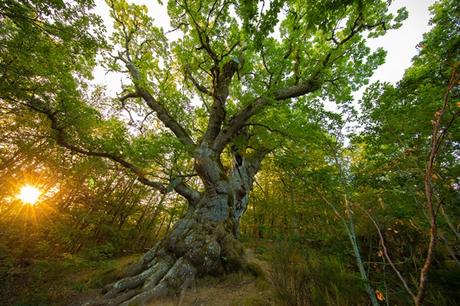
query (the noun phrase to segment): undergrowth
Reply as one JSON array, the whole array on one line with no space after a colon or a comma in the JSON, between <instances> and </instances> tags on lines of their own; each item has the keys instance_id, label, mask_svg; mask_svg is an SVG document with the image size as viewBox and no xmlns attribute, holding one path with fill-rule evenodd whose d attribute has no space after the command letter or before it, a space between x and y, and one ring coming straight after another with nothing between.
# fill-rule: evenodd
<instances>
[{"instance_id":1,"label":"undergrowth","mask_svg":"<svg viewBox=\"0 0 460 306\"><path fill-rule=\"evenodd\" d=\"M347 270L339 258L329 255L324 255L317 251L311 249L307 250L293 243L283 242L276 245L271 257L272 269L270 278L274 288L274 293L277 301L277 305L296 306L325 305L365 305L366 301L366 295L362 288L362 284L357 274L353 271Z\"/></svg>"},{"instance_id":2,"label":"undergrowth","mask_svg":"<svg viewBox=\"0 0 460 306\"><path fill-rule=\"evenodd\" d=\"M28 264L23 266L17 265L11 267L7 272L3 274L0 283L0 305L21 306L78 305L78 300L83 296L89 295L106 284L114 281L120 277L127 265L138 257L137 254L116 259L93 260L78 256L65 254L59 258L32 260Z\"/></svg>"}]
</instances>

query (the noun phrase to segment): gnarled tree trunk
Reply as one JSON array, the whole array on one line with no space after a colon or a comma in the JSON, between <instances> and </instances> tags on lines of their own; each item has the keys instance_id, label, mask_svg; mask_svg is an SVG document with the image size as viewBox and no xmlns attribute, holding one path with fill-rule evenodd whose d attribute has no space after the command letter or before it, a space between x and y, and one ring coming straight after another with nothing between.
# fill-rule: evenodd
<instances>
[{"instance_id":1,"label":"gnarled tree trunk","mask_svg":"<svg viewBox=\"0 0 460 306\"><path fill-rule=\"evenodd\" d=\"M195 278L205 275L219 275L223 273L238 270L244 267L243 250L241 243L237 239L240 219L247 207L249 193L255 176L265 152L246 158L236 154L232 169L226 171L214 157L213 152L205 147L201 146L195 158L196 164L195 168L203 181L205 189L195 201L190 201L188 209L183 218L177 222L170 233L145 254L141 258L138 263L131 268L126 277L109 286L108 290L103 298L91 305L143 305L161 296L178 294L187 288Z\"/></svg>"}]
</instances>

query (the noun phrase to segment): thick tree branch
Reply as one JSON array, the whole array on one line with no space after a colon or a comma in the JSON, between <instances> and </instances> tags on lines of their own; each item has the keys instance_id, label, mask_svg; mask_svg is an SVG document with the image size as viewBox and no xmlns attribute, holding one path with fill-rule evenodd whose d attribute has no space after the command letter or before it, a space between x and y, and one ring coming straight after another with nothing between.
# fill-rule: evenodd
<instances>
[{"instance_id":1,"label":"thick tree branch","mask_svg":"<svg viewBox=\"0 0 460 306\"><path fill-rule=\"evenodd\" d=\"M284 88L257 98L250 104L238 112L236 115L231 118L227 128L222 130L218 135L213 147L217 152L221 152L225 147L237 134L244 126L251 117L265 107L275 102L302 96L314 91L320 88L321 82L318 78L322 71L340 57L341 55L331 61L331 59L333 52L353 38L357 34L365 29L371 29L378 26L382 26L382 24L368 25L363 23L363 17L361 13L355 20L348 35L340 41L336 40L333 32L331 40L332 40L336 43L336 47L329 51L323 61L322 61L318 70L311 78L303 82L298 83L298 74L296 77L295 85ZM265 69L269 72L264 62ZM270 75L270 82L272 78Z\"/></svg>"},{"instance_id":2,"label":"thick tree branch","mask_svg":"<svg viewBox=\"0 0 460 306\"><path fill-rule=\"evenodd\" d=\"M203 93L209 96L212 96L212 94L209 90L209 89L202 85L194 78L190 69L190 66L187 64L185 68L185 71L186 75L192 82L197 89L198 90Z\"/></svg>"},{"instance_id":3,"label":"thick tree branch","mask_svg":"<svg viewBox=\"0 0 460 306\"><path fill-rule=\"evenodd\" d=\"M126 100L132 98L139 98L140 96L136 93L128 93L118 98L122 104L125 104Z\"/></svg>"},{"instance_id":4,"label":"thick tree branch","mask_svg":"<svg viewBox=\"0 0 460 306\"><path fill-rule=\"evenodd\" d=\"M136 86L137 93L141 96L146 103L157 115L158 119L160 119L166 127L167 127L174 133L181 143L185 145L188 152L193 152L196 146L194 142L187 131L171 116L164 106L159 103L148 91L142 88Z\"/></svg>"},{"instance_id":5,"label":"thick tree branch","mask_svg":"<svg viewBox=\"0 0 460 306\"><path fill-rule=\"evenodd\" d=\"M237 71L239 66L238 62L232 59L228 61L218 73L214 80L213 97L213 103L211 107L208 122L208 126L205 134L203 140L209 144L213 143L215 139L221 130L222 123L224 122L226 114L225 107L226 101L228 97L229 93L229 87L232 79L234 75Z\"/></svg>"},{"instance_id":6,"label":"thick tree branch","mask_svg":"<svg viewBox=\"0 0 460 306\"><path fill-rule=\"evenodd\" d=\"M203 93L213 97L213 103L210 109L207 129L202 141L208 144L212 144L219 133L226 116L225 107L225 103L229 94L229 88L233 75L237 72L239 64L238 60L231 59L221 67L220 64L224 58L232 52L239 44L239 42L233 44L228 52L221 55L217 54L211 47L211 41L208 32L213 30L207 28L212 14L216 8L217 0L212 6L208 14L206 25L202 26L199 21L195 18L194 14L188 4L187 0L183 1L183 7L190 18L193 26L198 35L200 45L199 49L205 50L213 62L211 73L213 81L213 86L211 91L201 85L188 73L196 88ZM221 7L213 21L214 26L220 17L227 4L224 2ZM200 11L201 7L197 10Z\"/></svg>"},{"instance_id":7,"label":"thick tree branch","mask_svg":"<svg viewBox=\"0 0 460 306\"><path fill-rule=\"evenodd\" d=\"M65 138L65 133L64 129L60 126L58 120L56 116L56 112L39 107L31 103L25 105L37 112L44 114L51 122L51 128L56 132L55 139L57 144L74 152L85 155L90 156L100 157L109 159L121 165L130 171L137 176L138 180L142 183L146 185L154 188L158 190L163 193L167 192L167 188L160 182L153 181L147 178L145 174L141 169L117 155L106 152L100 152L81 148L69 143Z\"/></svg>"},{"instance_id":8,"label":"thick tree branch","mask_svg":"<svg viewBox=\"0 0 460 306\"><path fill-rule=\"evenodd\" d=\"M213 147L217 152L221 152L225 147L238 133L247 123L252 116L264 108L270 105L280 101L305 95L320 88L321 83L317 79L312 79L302 83L278 90L267 97L257 97L254 101L234 115L230 120L227 128L222 130L217 137Z\"/></svg>"},{"instance_id":9,"label":"thick tree branch","mask_svg":"<svg viewBox=\"0 0 460 306\"><path fill-rule=\"evenodd\" d=\"M133 63L125 59L122 59L125 63L128 70L132 78L136 88L136 95L142 98L151 109L156 113L158 118L162 121L164 125L172 131L182 144L184 144L187 150L192 154L196 146L194 142L187 131L172 117L164 106L160 103L145 89L140 85L140 73Z\"/></svg>"},{"instance_id":10,"label":"thick tree branch","mask_svg":"<svg viewBox=\"0 0 460 306\"><path fill-rule=\"evenodd\" d=\"M310 79L306 81L286 88L275 91L274 96L275 100L279 101L302 96L314 91L320 88L320 84L321 85L319 81L315 79Z\"/></svg>"},{"instance_id":11,"label":"thick tree branch","mask_svg":"<svg viewBox=\"0 0 460 306\"><path fill-rule=\"evenodd\" d=\"M52 130L56 131L55 139L57 144L74 152L88 156L106 158L119 164L133 173L142 184L155 188L164 194L168 193L173 189L180 195L187 199L190 205L195 205L200 197L200 193L187 185L182 180L182 178L173 178L168 186L165 186L164 184L147 178L145 173L139 168L121 157L111 153L105 152L100 152L92 150L84 149L69 143L66 139L64 129L60 126L55 112L42 107L38 107L35 103L30 103L25 105L35 111L36 111L45 115L50 121Z\"/></svg>"},{"instance_id":12,"label":"thick tree branch","mask_svg":"<svg viewBox=\"0 0 460 306\"><path fill-rule=\"evenodd\" d=\"M133 30L129 31L128 30L124 22L117 14L113 2L110 2L113 17L121 26L125 42L124 46L124 55L120 51L118 55L113 57L116 59L122 61L125 65L131 77L136 89L135 93L129 94L121 98L122 103L127 98L138 96L141 97L152 110L156 113L158 118L162 121L165 126L171 130L191 154L195 147L195 145L189 134L169 113L166 108L153 97L146 88L140 85L142 81L140 72L131 60L130 49L130 43L132 36L138 29L137 24Z\"/></svg>"},{"instance_id":13,"label":"thick tree branch","mask_svg":"<svg viewBox=\"0 0 460 306\"><path fill-rule=\"evenodd\" d=\"M193 206L195 206L200 198L200 193L187 185L182 181L180 181L174 188L175 191L182 196L187 199L189 203Z\"/></svg>"}]
</instances>

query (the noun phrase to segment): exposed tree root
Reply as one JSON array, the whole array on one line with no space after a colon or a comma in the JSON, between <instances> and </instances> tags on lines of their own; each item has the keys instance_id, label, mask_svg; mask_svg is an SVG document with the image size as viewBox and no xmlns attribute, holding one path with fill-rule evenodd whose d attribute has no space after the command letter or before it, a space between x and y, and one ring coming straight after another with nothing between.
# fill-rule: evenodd
<instances>
[{"instance_id":1,"label":"exposed tree root","mask_svg":"<svg viewBox=\"0 0 460 306\"><path fill-rule=\"evenodd\" d=\"M228 271L239 270L243 265L243 250L241 245L223 223L203 224L192 218L186 218L178 222L170 234L153 248L143 255L139 262L131 267L124 278L107 287L105 295L93 302L85 305L119 305L123 306L134 305L145 305L158 298L171 295L178 295L185 290L194 282L195 278L205 275L218 275Z\"/></svg>"}]
</instances>

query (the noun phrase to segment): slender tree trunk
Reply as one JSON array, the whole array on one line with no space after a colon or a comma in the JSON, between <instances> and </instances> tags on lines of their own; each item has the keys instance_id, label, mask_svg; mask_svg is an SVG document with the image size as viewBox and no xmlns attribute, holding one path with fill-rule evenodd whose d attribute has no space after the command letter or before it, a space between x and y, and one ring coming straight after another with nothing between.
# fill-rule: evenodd
<instances>
[{"instance_id":1,"label":"slender tree trunk","mask_svg":"<svg viewBox=\"0 0 460 306\"><path fill-rule=\"evenodd\" d=\"M435 119L433 122L430 151L426 164L424 180L424 187L426 202L426 211L427 209L430 224L429 241L427 253L424 264L420 272L419 281L419 285L417 295L414 304L418 306L422 305L425 297L428 280L428 273L431 267L434 257L434 253L437 242L437 217L438 209L440 204L435 206L433 202L433 184L432 179L435 172L436 160L441 146L445 136L450 126L456 119L459 114L455 114L447 125L448 126L442 127L442 121L443 117L449 107L450 94L455 85L459 83L459 76L455 68L452 72L447 90L444 96L442 107L435 113Z\"/></svg>"},{"instance_id":2,"label":"slender tree trunk","mask_svg":"<svg viewBox=\"0 0 460 306\"><path fill-rule=\"evenodd\" d=\"M365 289L371 301L372 305L377 306L379 305L374 291L371 286L365 269L356 235L352 212L350 204L346 195L345 194L344 199L346 209L346 213L348 218L347 231L349 238L351 242L356 261L362 280L363 280Z\"/></svg>"},{"instance_id":3,"label":"slender tree trunk","mask_svg":"<svg viewBox=\"0 0 460 306\"><path fill-rule=\"evenodd\" d=\"M349 197L348 185L342 164L343 160L340 154L339 149L330 144L329 145L339 172L339 179L344 189L343 193L343 197L346 213L347 220L340 214L333 204L329 202L325 196L318 190L320 196L333 210L336 215L341 219L351 243L357 266L363 282L364 288L368 295L373 306L378 306L379 304L374 291L370 283L362 258L358 242L356 235L352 208L350 204Z\"/></svg>"}]
</instances>

